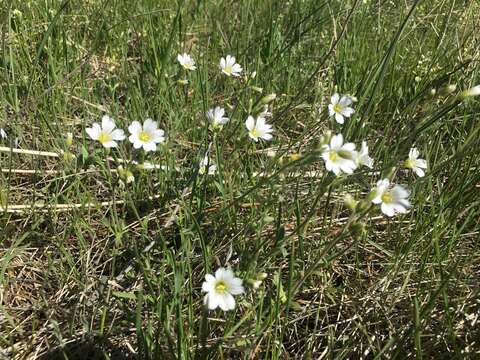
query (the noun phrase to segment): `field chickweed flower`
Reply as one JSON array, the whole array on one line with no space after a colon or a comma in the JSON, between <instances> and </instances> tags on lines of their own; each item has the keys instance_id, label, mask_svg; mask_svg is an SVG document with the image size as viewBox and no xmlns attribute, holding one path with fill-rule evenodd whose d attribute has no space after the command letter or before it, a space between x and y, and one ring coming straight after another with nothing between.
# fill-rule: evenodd
<instances>
[{"instance_id":1,"label":"field chickweed flower","mask_svg":"<svg viewBox=\"0 0 480 360\"><path fill-rule=\"evenodd\" d=\"M217 169L216 165L211 162L207 154L205 156L201 162L200 161L199 174L203 175L207 173L209 175L213 175L215 174Z\"/></svg>"},{"instance_id":2,"label":"field chickweed flower","mask_svg":"<svg viewBox=\"0 0 480 360\"><path fill-rule=\"evenodd\" d=\"M273 138L271 134L273 130L271 125L267 124L262 116L258 116L256 120L251 116L249 116L246 121L245 124L249 132L249 137L257 143L259 138L269 141Z\"/></svg>"},{"instance_id":3,"label":"field chickweed flower","mask_svg":"<svg viewBox=\"0 0 480 360\"><path fill-rule=\"evenodd\" d=\"M146 119L142 126L138 121L133 121L131 125L127 128L131 134L129 140L133 145L135 149L143 148L145 152L156 151L157 143L163 143L165 140L164 135L164 131L157 128L157 123L151 119Z\"/></svg>"},{"instance_id":4,"label":"field chickweed flower","mask_svg":"<svg viewBox=\"0 0 480 360\"><path fill-rule=\"evenodd\" d=\"M386 215L390 217L394 216L397 213L406 213L411 206L408 200L409 192L400 185L396 185L392 188L390 188L390 183L389 179L384 179L378 181L374 191L375 197L371 200L375 204L381 204L381 211Z\"/></svg>"},{"instance_id":5,"label":"field chickweed flower","mask_svg":"<svg viewBox=\"0 0 480 360\"><path fill-rule=\"evenodd\" d=\"M416 175L420 177L424 177L425 173L425 169L427 168L427 164L426 160L417 158L419 157L419 153L417 149L415 148L411 148L410 150L408 159L405 161L404 166L407 168L411 169Z\"/></svg>"},{"instance_id":6,"label":"field chickweed flower","mask_svg":"<svg viewBox=\"0 0 480 360\"><path fill-rule=\"evenodd\" d=\"M469 97L476 96L480 95L480 85L477 85L463 92L462 91L462 96L465 97Z\"/></svg>"},{"instance_id":7,"label":"field chickweed flower","mask_svg":"<svg viewBox=\"0 0 480 360\"><path fill-rule=\"evenodd\" d=\"M101 127L98 123L93 123L91 128L88 128L85 130L91 139L98 141L106 148L110 148L117 147L117 141L121 141L125 139L124 131L120 129L116 129L115 121L107 115L103 115L101 123Z\"/></svg>"},{"instance_id":8,"label":"field chickweed flower","mask_svg":"<svg viewBox=\"0 0 480 360\"><path fill-rule=\"evenodd\" d=\"M342 124L344 123L344 117L350 117L354 113L354 109L348 106L353 103L355 98L351 96L342 96L341 99L339 93L335 93L331 98L331 104L328 105L329 115L334 116L337 123Z\"/></svg>"},{"instance_id":9,"label":"field chickweed flower","mask_svg":"<svg viewBox=\"0 0 480 360\"><path fill-rule=\"evenodd\" d=\"M220 128L229 121L228 117L225 117L225 111L223 108L219 107L215 107L214 109L210 109L207 113L207 117L209 120L213 129L217 129Z\"/></svg>"},{"instance_id":10,"label":"field chickweed flower","mask_svg":"<svg viewBox=\"0 0 480 360\"><path fill-rule=\"evenodd\" d=\"M338 134L331 137L330 143L323 146L322 158L324 158L326 169L333 172L338 176L342 171L350 175L357 167L356 158L357 160L357 154L355 150L355 145L352 143L343 143L343 134Z\"/></svg>"},{"instance_id":11,"label":"field chickweed flower","mask_svg":"<svg viewBox=\"0 0 480 360\"><path fill-rule=\"evenodd\" d=\"M208 274L204 277L206 281L202 283L202 291L207 293L204 298L204 304L207 305L208 309L213 310L219 307L224 311L233 310L235 307L235 301L233 295L239 295L244 293L243 281L239 278L236 278L231 269L220 268L215 271L215 276Z\"/></svg>"},{"instance_id":12,"label":"field chickweed flower","mask_svg":"<svg viewBox=\"0 0 480 360\"><path fill-rule=\"evenodd\" d=\"M223 73L228 76L239 76L243 69L240 65L236 63L236 61L235 57L228 55L227 54L226 58L221 58L220 62L220 66Z\"/></svg>"},{"instance_id":13,"label":"field chickweed flower","mask_svg":"<svg viewBox=\"0 0 480 360\"><path fill-rule=\"evenodd\" d=\"M177 59L180 64L185 70L189 70L191 71L196 70L195 62L188 54L184 53L183 55L179 54L178 53Z\"/></svg>"},{"instance_id":14,"label":"field chickweed flower","mask_svg":"<svg viewBox=\"0 0 480 360\"><path fill-rule=\"evenodd\" d=\"M364 140L362 143L361 150L357 153L356 160L357 166L366 166L371 169L373 168L373 160L368 154L368 148L367 144Z\"/></svg>"}]
</instances>

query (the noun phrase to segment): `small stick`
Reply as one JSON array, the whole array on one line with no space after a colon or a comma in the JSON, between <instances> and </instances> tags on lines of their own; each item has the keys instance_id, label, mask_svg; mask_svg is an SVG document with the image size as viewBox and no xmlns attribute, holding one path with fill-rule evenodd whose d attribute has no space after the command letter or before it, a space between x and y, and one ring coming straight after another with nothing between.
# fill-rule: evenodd
<instances>
[{"instance_id":1,"label":"small stick","mask_svg":"<svg viewBox=\"0 0 480 360\"><path fill-rule=\"evenodd\" d=\"M59 157L59 154L54 152L31 150L15 148L7 147L0 146L0 152L4 152L15 153L33 155L39 156L54 157Z\"/></svg>"}]
</instances>

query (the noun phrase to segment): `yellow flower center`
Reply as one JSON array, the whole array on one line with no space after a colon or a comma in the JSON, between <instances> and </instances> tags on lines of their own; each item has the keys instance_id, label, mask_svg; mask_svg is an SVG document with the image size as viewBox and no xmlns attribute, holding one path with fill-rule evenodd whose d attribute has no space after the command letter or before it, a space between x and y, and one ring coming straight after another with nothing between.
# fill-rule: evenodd
<instances>
[{"instance_id":1,"label":"yellow flower center","mask_svg":"<svg viewBox=\"0 0 480 360\"><path fill-rule=\"evenodd\" d=\"M140 132L139 137L140 141L144 142L148 142L150 141L152 137L150 136L152 135L147 132L144 131Z\"/></svg>"},{"instance_id":2,"label":"yellow flower center","mask_svg":"<svg viewBox=\"0 0 480 360\"><path fill-rule=\"evenodd\" d=\"M393 202L393 198L390 192L388 191L387 191L383 193L381 197L382 202L388 204Z\"/></svg>"},{"instance_id":3,"label":"yellow flower center","mask_svg":"<svg viewBox=\"0 0 480 360\"><path fill-rule=\"evenodd\" d=\"M405 161L404 165L406 168L410 168L410 169L414 167L414 162L411 160L409 159Z\"/></svg>"},{"instance_id":4,"label":"yellow flower center","mask_svg":"<svg viewBox=\"0 0 480 360\"><path fill-rule=\"evenodd\" d=\"M112 140L111 135L103 131L101 131L98 137L98 141L102 144L103 144Z\"/></svg>"},{"instance_id":5,"label":"yellow flower center","mask_svg":"<svg viewBox=\"0 0 480 360\"><path fill-rule=\"evenodd\" d=\"M232 66L228 65L224 67L224 71L225 73L230 74L232 73Z\"/></svg>"},{"instance_id":6,"label":"yellow flower center","mask_svg":"<svg viewBox=\"0 0 480 360\"><path fill-rule=\"evenodd\" d=\"M215 286L215 290L217 293L224 294L227 290L227 284L222 280L220 280L216 282Z\"/></svg>"},{"instance_id":7,"label":"yellow flower center","mask_svg":"<svg viewBox=\"0 0 480 360\"><path fill-rule=\"evenodd\" d=\"M337 161L339 157L338 153L334 151L330 151L328 156L331 161L333 162Z\"/></svg>"},{"instance_id":8,"label":"yellow flower center","mask_svg":"<svg viewBox=\"0 0 480 360\"><path fill-rule=\"evenodd\" d=\"M257 138L261 135L260 134L256 127L254 127L250 132L251 136Z\"/></svg>"},{"instance_id":9,"label":"yellow flower center","mask_svg":"<svg viewBox=\"0 0 480 360\"><path fill-rule=\"evenodd\" d=\"M334 112L339 113L343 112L342 111L342 107L341 105L337 103L337 105L336 103L333 107Z\"/></svg>"}]
</instances>

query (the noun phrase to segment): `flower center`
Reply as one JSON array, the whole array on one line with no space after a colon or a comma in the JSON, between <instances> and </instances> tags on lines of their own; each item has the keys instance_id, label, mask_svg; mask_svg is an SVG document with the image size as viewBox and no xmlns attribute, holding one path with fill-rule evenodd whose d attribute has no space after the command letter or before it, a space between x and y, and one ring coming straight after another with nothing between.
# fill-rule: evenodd
<instances>
[{"instance_id":1,"label":"flower center","mask_svg":"<svg viewBox=\"0 0 480 360\"><path fill-rule=\"evenodd\" d=\"M381 198L382 202L388 204L393 202L393 198L391 193L389 191L385 191L382 195Z\"/></svg>"},{"instance_id":2,"label":"flower center","mask_svg":"<svg viewBox=\"0 0 480 360\"><path fill-rule=\"evenodd\" d=\"M328 156L330 161L334 162L338 160L339 156L337 152L335 151L330 151Z\"/></svg>"},{"instance_id":3,"label":"flower center","mask_svg":"<svg viewBox=\"0 0 480 360\"><path fill-rule=\"evenodd\" d=\"M337 103L337 105L336 103L333 107L334 112L339 113L343 112L342 111L342 107L341 105Z\"/></svg>"},{"instance_id":4,"label":"flower center","mask_svg":"<svg viewBox=\"0 0 480 360\"><path fill-rule=\"evenodd\" d=\"M410 169L414 167L414 162L410 159L409 159L405 161L404 165L406 168L410 168Z\"/></svg>"},{"instance_id":5,"label":"flower center","mask_svg":"<svg viewBox=\"0 0 480 360\"><path fill-rule=\"evenodd\" d=\"M103 144L112 140L111 135L103 131L101 131L98 137L98 141Z\"/></svg>"},{"instance_id":6,"label":"flower center","mask_svg":"<svg viewBox=\"0 0 480 360\"><path fill-rule=\"evenodd\" d=\"M227 284L222 280L220 280L216 282L215 287L215 291L220 294L224 294L227 290Z\"/></svg>"},{"instance_id":7,"label":"flower center","mask_svg":"<svg viewBox=\"0 0 480 360\"><path fill-rule=\"evenodd\" d=\"M260 134L257 128L255 126L250 132L251 136L256 138L260 136Z\"/></svg>"},{"instance_id":8,"label":"flower center","mask_svg":"<svg viewBox=\"0 0 480 360\"><path fill-rule=\"evenodd\" d=\"M226 67L225 65L224 71L225 73L230 74L232 73L232 66L228 65Z\"/></svg>"},{"instance_id":9,"label":"flower center","mask_svg":"<svg viewBox=\"0 0 480 360\"><path fill-rule=\"evenodd\" d=\"M139 137L140 141L145 142L149 142L151 140L151 136L148 132L142 131L141 131L139 135Z\"/></svg>"}]
</instances>

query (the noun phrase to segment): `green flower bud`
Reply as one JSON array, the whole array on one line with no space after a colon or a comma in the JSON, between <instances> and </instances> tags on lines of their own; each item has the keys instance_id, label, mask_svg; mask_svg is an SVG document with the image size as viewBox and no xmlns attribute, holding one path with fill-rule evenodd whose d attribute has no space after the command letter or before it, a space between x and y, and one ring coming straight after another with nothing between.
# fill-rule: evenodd
<instances>
[{"instance_id":1,"label":"green flower bud","mask_svg":"<svg viewBox=\"0 0 480 360\"><path fill-rule=\"evenodd\" d=\"M270 94L266 96L265 96L261 99L261 103L264 104L268 104L276 99L276 95L277 94L273 93L271 94Z\"/></svg>"}]
</instances>

